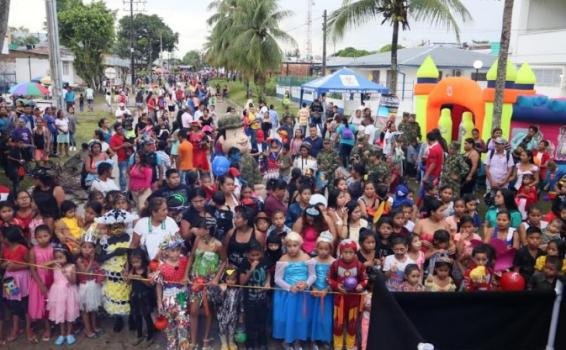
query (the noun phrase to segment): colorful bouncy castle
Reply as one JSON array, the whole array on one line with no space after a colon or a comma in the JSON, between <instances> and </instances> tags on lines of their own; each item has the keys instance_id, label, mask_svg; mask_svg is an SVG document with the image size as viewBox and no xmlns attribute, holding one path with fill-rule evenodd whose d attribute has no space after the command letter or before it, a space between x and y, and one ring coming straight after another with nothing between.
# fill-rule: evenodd
<instances>
[{"instance_id":1,"label":"colorful bouncy castle","mask_svg":"<svg viewBox=\"0 0 566 350\"><path fill-rule=\"evenodd\" d=\"M448 143L455 139L461 141L470 136L473 128L478 128L483 139L487 140L491 135L497 70L497 61L492 65L487 74L487 88L483 89L473 80L460 77L451 77L439 80L440 74L431 56L424 60L417 73L417 83L415 87L415 110L423 139L428 131L438 127ZM509 61L507 66L501 125L503 136L515 146L520 142L527 131L529 125L537 125L540 131L538 138L549 140L555 160L562 166L566 168L566 99L553 99L540 95L536 95L535 87L536 77L530 66L526 62L518 69Z\"/></svg>"}]
</instances>

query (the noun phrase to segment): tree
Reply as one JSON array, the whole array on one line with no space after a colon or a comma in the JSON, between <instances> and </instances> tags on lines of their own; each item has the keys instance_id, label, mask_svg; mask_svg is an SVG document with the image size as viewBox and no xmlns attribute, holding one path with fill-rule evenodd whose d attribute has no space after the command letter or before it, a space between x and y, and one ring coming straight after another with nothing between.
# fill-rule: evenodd
<instances>
[{"instance_id":1,"label":"tree","mask_svg":"<svg viewBox=\"0 0 566 350\"><path fill-rule=\"evenodd\" d=\"M392 46L391 44L387 44L383 46L378 50L379 53L383 53L392 51ZM404 48L404 46L398 44L397 47L398 50Z\"/></svg>"},{"instance_id":2,"label":"tree","mask_svg":"<svg viewBox=\"0 0 566 350\"><path fill-rule=\"evenodd\" d=\"M351 47L347 47L341 50L340 50L333 55L333 56L338 57L359 57L366 56L376 52L372 52L365 50L361 50Z\"/></svg>"},{"instance_id":3,"label":"tree","mask_svg":"<svg viewBox=\"0 0 566 350\"><path fill-rule=\"evenodd\" d=\"M10 0L0 0L0 51L3 49L4 41L8 28L9 11L10 5Z\"/></svg>"},{"instance_id":4,"label":"tree","mask_svg":"<svg viewBox=\"0 0 566 350\"><path fill-rule=\"evenodd\" d=\"M381 24L388 22L392 25L393 29L391 44L391 77L389 83L390 90L395 94L397 86L397 76L398 72L397 57L399 29L409 30L409 16L417 21L428 21L434 24L441 24L454 31L459 41L459 28L454 13L463 21L470 20L471 16L461 0L343 0L342 7L334 11L329 18L329 27L335 40L342 38L347 30L379 18L382 20Z\"/></svg>"},{"instance_id":5,"label":"tree","mask_svg":"<svg viewBox=\"0 0 566 350\"><path fill-rule=\"evenodd\" d=\"M94 86L98 86L103 75L103 54L109 52L112 46L115 34L114 29L114 16L111 10L107 8L104 2L100 1L96 1L85 5L81 2L75 2L58 12L59 30L61 43L70 49L74 55L74 66L77 73L84 81Z\"/></svg>"},{"instance_id":6,"label":"tree","mask_svg":"<svg viewBox=\"0 0 566 350\"><path fill-rule=\"evenodd\" d=\"M143 62L150 67L154 60L158 58L161 50L170 52L175 50L178 40L179 35L166 25L160 17L155 15L136 14L133 19L133 24L130 16L122 17L119 22L119 27L115 49L116 53L120 56L126 58L130 58L130 45L131 35L133 32L133 38L134 58L136 62Z\"/></svg>"},{"instance_id":7,"label":"tree","mask_svg":"<svg viewBox=\"0 0 566 350\"><path fill-rule=\"evenodd\" d=\"M39 43L38 37L30 33L28 28L22 27L9 27L9 32L11 33L12 37L11 43L18 47L24 46L26 47L35 45Z\"/></svg>"},{"instance_id":8,"label":"tree","mask_svg":"<svg viewBox=\"0 0 566 350\"><path fill-rule=\"evenodd\" d=\"M500 127L503 104L503 97L505 86L507 66L508 54L510 38L514 0L505 0L504 6L500 46L498 61L494 103L493 118L492 124L493 128Z\"/></svg>"},{"instance_id":9,"label":"tree","mask_svg":"<svg viewBox=\"0 0 566 350\"><path fill-rule=\"evenodd\" d=\"M200 68L202 65L202 61L200 52L196 50L191 50L186 53L183 57L181 61L183 65L189 65L195 68Z\"/></svg>"}]
</instances>

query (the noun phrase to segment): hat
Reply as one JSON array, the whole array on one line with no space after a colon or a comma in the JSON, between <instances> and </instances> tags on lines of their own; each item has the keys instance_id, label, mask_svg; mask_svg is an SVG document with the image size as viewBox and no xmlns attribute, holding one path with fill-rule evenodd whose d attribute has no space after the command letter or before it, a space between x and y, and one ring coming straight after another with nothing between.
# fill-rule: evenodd
<instances>
[{"instance_id":1,"label":"hat","mask_svg":"<svg viewBox=\"0 0 566 350\"><path fill-rule=\"evenodd\" d=\"M120 102L119 105L119 107L125 107L125 103L124 102Z\"/></svg>"},{"instance_id":2,"label":"hat","mask_svg":"<svg viewBox=\"0 0 566 350\"><path fill-rule=\"evenodd\" d=\"M268 222L269 223L271 223L271 221L267 214L264 212L258 212L254 220L256 222L262 219Z\"/></svg>"},{"instance_id":3,"label":"hat","mask_svg":"<svg viewBox=\"0 0 566 350\"><path fill-rule=\"evenodd\" d=\"M344 249L350 248L354 250L354 252L356 252L358 248L357 243L354 241L350 239L344 239L346 240L342 240L339 245L339 252L342 253Z\"/></svg>"},{"instance_id":4,"label":"hat","mask_svg":"<svg viewBox=\"0 0 566 350\"><path fill-rule=\"evenodd\" d=\"M184 244L184 241L177 235L170 235L166 237L165 237L163 241L159 244L159 248L162 250L166 250L173 249L179 247Z\"/></svg>"},{"instance_id":5,"label":"hat","mask_svg":"<svg viewBox=\"0 0 566 350\"><path fill-rule=\"evenodd\" d=\"M309 206L305 211L306 215L309 216L313 217L317 217L321 215L320 211L315 207L313 206Z\"/></svg>"},{"instance_id":6,"label":"hat","mask_svg":"<svg viewBox=\"0 0 566 350\"><path fill-rule=\"evenodd\" d=\"M333 244L334 240L334 236L327 230L322 232L321 232L316 242L318 243L321 242L326 242L332 244Z\"/></svg>"},{"instance_id":7,"label":"hat","mask_svg":"<svg viewBox=\"0 0 566 350\"><path fill-rule=\"evenodd\" d=\"M504 145L508 142L504 139L505 138L499 137L494 140L495 145L496 144Z\"/></svg>"},{"instance_id":8,"label":"hat","mask_svg":"<svg viewBox=\"0 0 566 350\"><path fill-rule=\"evenodd\" d=\"M304 148L303 147L308 149L310 151L312 147L311 143L305 141L305 142L302 143L300 147L300 148Z\"/></svg>"},{"instance_id":9,"label":"hat","mask_svg":"<svg viewBox=\"0 0 566 350\"><path fill-rule=\"evenodd\" d=\"M104 214L104 215L95 219L95 222L99 224L113 225L114 224L128 224L133 222L139 217L136 215L134 215L124 210L120 209L112 209Z\"/></svg>"},{"instance_id":10,"label":"hat","mask_svg":"<svg viewBox=\"0 0 566 350\"><path fill-rule=\"evenodd\" d=\"M326 197L321 194L316 194L312 195L309 201L309 205L315 206L319 204L321 204L325 207L327 207L327 201Z\"/></svg>"}]
</instances>

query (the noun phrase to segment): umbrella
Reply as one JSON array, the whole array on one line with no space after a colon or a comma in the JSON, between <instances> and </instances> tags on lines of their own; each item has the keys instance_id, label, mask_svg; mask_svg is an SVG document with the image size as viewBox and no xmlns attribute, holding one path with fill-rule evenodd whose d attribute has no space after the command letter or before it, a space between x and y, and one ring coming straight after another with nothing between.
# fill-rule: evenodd
<instances>
[{"instance_id":1,"label":"umbrella","mask_svg":"<svg viewBox=\"0 0 566 350\"><path fill-rule=\"evenodd\" d=\"M17 96L44 96L48 95L48 89L40 84L31 82L25 82L27 83L22 83L15 86L10 89L10 94Z\"/></svg>"},{"instance_id":2,"label":"umbrella","mask_svg":"<svg viewBox=\"0 0 566 350\"><path fill-rule=\"evenodd\" d=\"M51 85L51 77L48 75L44 75L46 76L39 76L32 79L31 78L31 82L38 83L40 83L44 85Z\"/></svg>"}]
</instances>

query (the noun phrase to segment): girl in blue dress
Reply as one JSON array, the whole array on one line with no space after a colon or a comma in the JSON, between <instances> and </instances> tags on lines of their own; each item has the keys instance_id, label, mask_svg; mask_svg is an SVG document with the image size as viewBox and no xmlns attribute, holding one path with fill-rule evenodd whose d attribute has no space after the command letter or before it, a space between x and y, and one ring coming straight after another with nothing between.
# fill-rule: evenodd
<instances>
[{"instance_id":1,"label":"girl in blue dress","mask_svg":"<svg viewBox=\"0 0 566 350\"><path fill-rule=\"evenodd\" d=\"M311 313L309 309L309 296L306 291L308 290L316 278L314 270L314 265L308 263L310 256L303 252L301 248L303 241L301 236L295 232L289 232L285 239L285 243L287 251L276 264L275 277L275 282L279 290L275 290L273 304L273 338L278 339L282 339L286 350L301 349L301 341L307 341L311 336Z\"/></svg>"},{"instance_id":2,"label":"girl in blue dress","mask_svg":"<svg viewBox=\"0 0 566 350\"><path fill-rule=\"evenodd\" d=\"M310 306L311 304L311 339L313 342L313 349L317 349L323 345L330 345L332 338L333 300L332 294L328 294L329 287L327 279L330 266L335 259L331 255L333 248L334 237L330 232L326 231L321 233L316 242L317 256L308 261L314 268L316 279L312 286Z\"/></svg>"}]
</instances>

